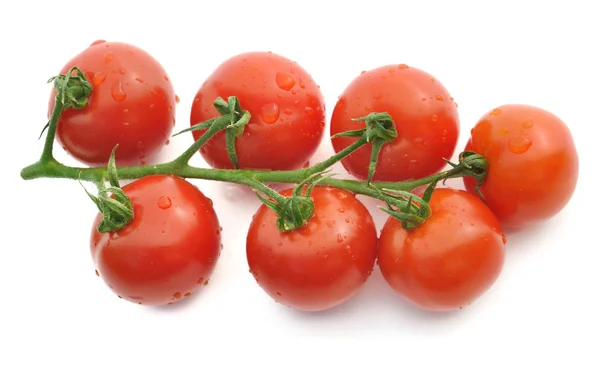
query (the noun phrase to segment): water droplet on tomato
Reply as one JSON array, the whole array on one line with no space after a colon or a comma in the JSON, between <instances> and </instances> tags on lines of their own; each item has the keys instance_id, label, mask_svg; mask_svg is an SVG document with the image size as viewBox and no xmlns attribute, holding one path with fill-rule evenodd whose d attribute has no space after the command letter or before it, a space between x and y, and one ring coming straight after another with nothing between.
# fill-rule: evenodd
<instances>
[{"instance_id":1,"label":"water droplet on tomato","mask_svg":"<svg viewBox=\"0 0 600 365\"><path fill-rule=\"evenodd\" d=\"M293 89L290 91L292 95L296 95L297 91L294 89Z\"/></svg>"},{"instance_id":2,"label":"water droplet on tomato","mask_svg":"<svg viewBox=\"0 0 600 365\"><path fill-rule=\"evenodd\" d=\"M364 70L359 73L362 75L363 75L367 73L367 71L364 71Z\"/></svg>"},{"instance_id":3,"label":"water droplet on tomato","mask_svg":"<svg viewBox=\"0 0 600 365\"><path fill-rule=\"evenodd\" d=\"M300 88L305 89L305 84L303 80L301 79L299 79L299 84Z\"/></svg>"},{"instance_id":4,"label":"water droplet on tomato","mask_svg":"<svg viewBox=\"0 0 600 365\"><path fill-rule=\"evenodd\" d=\"M493 109L490 113L490 115L492 115L497 116L501 114L501 109L497 108Z\"/></svg>"},{"instance_id":5,"label":"water droplet on tomato","mask_svg":"<svg viewBox=\"0 0 600 365\"><path fill-rule=\"evenodd\" d=\"M155 106L155 104L151 104L150 103L149 108L154 108Z\"/></svg>"},{"instance_id":6,"label":"water droplet on tomato","mask_svg":"<svg viewBox=\"0 0 600 365\"><path fill-rule=\"evenodd\" d=\"M314 111L312 107L308 106L306 107L305 108L305 113L310 116L314 114Z\"/></svg>"},{"instance_id":7,"label":"water droplet on tomato","mask_svg":"<svg viewBox=\"0 0 600 365\"><path fill-rule=\"evenodd\" d=\"M106 77L106 75L105 74L101 72L98 72L94 74L92 81L93 86L97 86L96 87L100 85L105 81Z\"/></svg>"},{"instance_id":8,"label":"water droplet on tomato","mask_svg":"<svg viewBox=\"0 0 600 365\"><path fill-rule=\"evenodd\" d=\"M169 145L170 143L170 139L167 139L165 143L165 145Z\"/></svg>"},{"instance_id":9,"label":"water droplet on tomato","mask_svg":"<svg viewBox=\"0 0 600 365\"><path fill-rule=\"evenodd\" d=\"M282 296L281 292L277 291L276 293L278 296Z\"/></svg>"},{"instance_id":10,"label":"water droplet on tomato","mask_svg":"<svg viewBox=\"0 0 600 365\"><path fill-rule=\"evenodd\" d=\"M426 97L422 97L421 100L423 101L427 101L427 98Z\"/></svg>"},{"instance_id":11,"label":"water droplet on tomato","mask_svg":"<svg viewBox=\"0 0 600 365\"><path fill-rule=\"evenodd\" d=\"M144 82L143 79L142 79L138 77L136 77L135 80L136 81L140 83L143 83Z\"/></svg>"},{"instance_id":12,"label":"water droplet on tomato","mask_svg":"<svg viewBox=\"0 0 600 365\"><path fill-rule=\"evenodd\" d=\"M502 236L502 240L503 244L506 244L507 242L507 238L503 233Z\"/></svg>"},{"instance_id":13,"label":"water droplet on tomato","mask_svg":"<svg viewBox=\"0 0 600 365\"><path fill-rule=\"evenodd\" d=\"M323 128L325 127L325 122L321 121L320 123L320 127Z\"/></svg>"},{"instance_id":14,"label":"water droplet on tomato","mask_svg":"<svg viewBox=\"0 0 600 365\"><path fill-rule=\"evenodd\" d=\"M344 213L345 211L346 210L342 207L337 210L341 213Z\"/></svg>"},{"instance_id":15,"label":"water droplet on tomato","mask_svg":"<svg viewBox=\"0 0 600 365\"><path fill-rule=\"evenodd\" d=\"M388 70L387 69L388 73L394 73L395 71L395 69L390 67L390 69L389 67Z\"/></svg>"},{"instance_id":16,"label":"water droplet on tomato","mask_svg":"<svg viewBox=\"0 0 600 365\"><path fill-rule=\"evenodd\" d=\"M351 250L351 246L350 245L346 245L345 248L346 250L350 251Z\"/></svg>"},{"instance_id":17,"label":"water droplet on tomato","mask_svg":"<svg viewBox=\"0 0 600 365\"><path fill-rule=\"evenodd\" d=\"M119 67L119 72L121 75L125 75L126 73L126 72L125 68L121 67L120 69Z\"/></svg>"},{"instance_id":18,"label":"water droplet on tomato","mask_svg":"<svg viewBox=\"0 0 600 365\"><path fill-rule=\"evenodd\" d=\"M117 81L113 86L111 91L111 95L114 101L120 102L125 100L127 95L123 89L123 84L122 86L121 82Z\"/></svg>"},{"instance_id":19,"label":"water droplet on tomato","mask_svg":"<svg viewBox=\"0 0 600 365\"><path fill-rule=\"evenodd\" d=\"M201 277L197 280L197 284L202 284L204 282L204 278L202 277Z\"/></svg>"},{"instance_id":20,"label":"water droplet on tomato","mask_svg":"<svg viewBox=\"0 0 600 365\"><path fill-rule=\"evenodd\" d=\"M415 159L411 159L409 162L409 168L416 168L416 167L418 163L419 162Z\"/></svg>"},{"instance_id":21,"label":"water droplet on tomato","mask_svg":"<svg viewBox=\"0 0 600 365\"><path fill-rule=\"evenodd\" d=\"M174 110L173 109L173 108L170 104L168 107L169 112L170 111Z\"/></svg>"},{"instance_id":22,"label":"water droplet on tomato","mask_svg":"<svg viewBox=\"0 0 600 365\"><path fill-rule=\"evenodd\" d=\"M398 67L400 69L405 69L409 68L409 66L405 64L399 64Z\"/></svg>"},{"instance_id":23,"label":"water droplet on tomato","mask_svg":"<svg viewBox=\"0 0 600 365\"><path fill-rule=\"evenodd\" d=\"M303 164L302 168L308 168L310 166L310 162L308 161L307 161Z\"/></svg>"},{"instance_id":24,"label":"water droplet on tomato","mask_svg":"<svg viewBox=\"0 0 600 365\"><path fill-rule=\"evenodd\" d=\"M284 112L286 115L290 115L292 114L292 110L288 108L286 108Z\"/></svg>"},{"instance_id":25,"label":"water droplet on tomato","mask_svg":"<svg viewBox=\"0 0 600 365\"><path fill-rule=\"evenodd\" d=\"M207 200L210 205L213 206L213 200L212 199L207 197Z\"/></svg>"},{"instance_id":26,"label":"water droplet on tomato","mask_svg":"<svg viewBox=\"0 0 600 365\"><path fill-rule=\"evenodd\" d=\"M524 153L531 147L532 143L531 139L527 136L522 134L518 134L513 137L510 141L508 146L510 151L516 154L520 154Z\"/></svg>"},{"instance_id":27,"label":"water droplet on tomato","mask_svg":"<svg viewBox=\"0 0 600 365\"><path fill-rule=\"evenodd\" d=\"M324 256L323 254L323 258L326 260L328 260L328 256L329 257L326 253Z\"/></svg>"},{"instance_id":28,"label":"water droplet on tomato","mask_svg":"<svg viewBox=\"0 0 600 365\"><path fill-rule=\"evenodd\" d=\"M167 196L161 196L158 200L157 204L159 208L166 210L167 209L171 207L171 199Z\"/></svg>"},{"instance_id":29,"label":"water droplet on tomato","mask_svg":"<svg viewBox=\"0 0 600 365\"><path fill-rule=\"evenodd\" d=\"M350 223L350 219L349 218L345 218L345 222L348 223Z\"/></svg>"},{"instance_id":30,"label":"water droplet on tomato","mask_svg":"<svg viewBox=\"0 0 600 365\"><path fill-rule=\"evenodd\" d=\"M107 63L108 63L113 59L113 55L110 53L106 53L103 58L104 58L104 62Z\"/></svg>"},{"instance_id":31,"label":"water droplet on tomato","mask_svg":"<svg viewBox=\"0 0 600 365\"><path fill-rule=\"evenodd\" d=\"M277 72L276 75L276 85L283 90L290 91L296 83L296 80L294 76L288 73L281 72Z\"/></svg>"},{"instance_id":32,"label":"water droplet on tomato","mask_svg":"<svg viewBox=\"0 0 600 365\"><path fill-rule=\"evenodd\" d=\"M104 43L107 41L103 40L99 39L101 40L97 40L92 43L91 43L90 47L98 44Z\"/></svg>"},{"instance_id":33,"label":"water droplet on tomato","mask_svg":"<svg viewBox=\"0 0 600 365\"><path fill-rule=\"evenodd\" d=\"M209 279L208 279L204 281L203 285L206 286L209 284Z\"/></svg>"},{"instance_id":34,"label":"water droplet on tomato","mask_svg":"<svg viewBox=\"0 0 600 365\"><path fill-rule=\"evenodd\" d=\"M276 122L279 118L279 106L275 103L269 103L264 105L261 109L261 118L265 123L272 124Z\"/></svg>"},{"instance_id":35,"label":"water droplet on tomato","mask_svg":"<svg viewBox=\"0 0 600 365\"><path fill-rule=\"evenodd\" d=\"M177 292L173 294L173 298L176 300L181 299L182 295L180 292Z\"/></svg>"},{"instance_id":36,"label":"water droplet on tomato","mask_svg":"<svg viewBox=\"0 0 600 365\"><path fill-rule=\"evenodd\" d=\"M161 229L161 233L164 233L162 234L166 233L166 229L162 228L164 229Z\"/></svg>"},{"instance_id":37,"label":"water droplet on tomato","mask_svg":"<svg viewBox=\"0 0 600 365\"><path fill-rule=\"evenodd\" d=\"M432 116L432 120L433 122L437 122L439 119L438 115L434 114Z\"/></svg>"},{"instance_id":38,"label":"water droplet on tomato","mask_svg":"<svg viewBox=\"0 0 600 365\"><path fill-rule=\"evenodd\" d=\"M175 102L176 104L180 103L180 99L178 95L175 95Z\"/></svg>"},{"instance_id":39,"label":"water droplet on tomato","mask_svg":"<svg viewBox=\"0 0 600 365\"><path fill-rule=\"evenodd\" d=\"M508 129L506 128L501 128L499 131L501 135L506 135L508 133Z\"/></svg>"},{"instance_id":40,"label":"water droplet on tomato","mask_svg":"<svg viewBox=\"0 0 600 365\"><path fill-rule=\"evenodd\" d=\"M438 101L444 101L444 97L440 95L436 95L435 99Z\"/></svg>"},{"instance_id":41,"label":"water droplet on tomato","mask_svg":"<svg viewBox=\"0 0 600 365\"><path fill-rule=\"evenodd\" d=\"M337 237L337 242L340 243L342 243L344 240L341 233L338 233L336 239Z\"/></svg>"},{"instance_id":42,"label":"water droplet on tomato","mask_svg":"<svg viewBox=\"0 0 600 365\"><path fill-rule=\"evenodd\" d=\"M521 124L524 129L528 129L532 127L533 127L533 119L529 118L527 119L525 119Z\"/></svg>"},{"instance_id":43,"label":"water droplet on tomato","mask_svg":"<svg viewBox=\"0 0 600 365\"><path fill-rule=\"evenodd\" d=\"M278 244L278 246L281 246L279 247L283 246L283 242L281 240Z\"/></svg>"},{"instance_id":44,"label":"water droplet on tomato","mask_svg":"<svg viewBox=\"0 0 600 365\"><path fill-rule=\"evenodd\" d=\"M168 82L170 81L168 76L166 75L164 75L164 80Z\"/></svg>"},{"instance_id":45,"label":"water droplet on tomato","mask_svg":"<svg viewBox=\"0 0 600 365\"><path fill-rule=\"evenodd\" d=\"M96 276L100 276L99 272L97 271L99 270L95 270L95 272Z\"/></svg>"}]
</instances>

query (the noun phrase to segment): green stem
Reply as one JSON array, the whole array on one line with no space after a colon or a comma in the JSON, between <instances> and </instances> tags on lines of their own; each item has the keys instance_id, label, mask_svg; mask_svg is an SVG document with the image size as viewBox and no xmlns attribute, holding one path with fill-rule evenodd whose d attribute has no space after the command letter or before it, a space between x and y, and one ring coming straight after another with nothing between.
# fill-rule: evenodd
<instances>
[{"instance_id":1,"label":"green stem","mask_svg":"<svg viewBox=\"0 0 600 365\"><path fill-rule=\"evenodd\" d=\"M364 145L368 143L367 137L364 133L363 136L357 140L349 146L338 153L332 156L326 160L306 169L310 172L309 175L315 173L322 171L332 166L346 157Z\"/></svg>"},{"instance_id":2,"label":"green stem","mask_svg":"<svg viewBox=\"0 0 600 365\"><path fill-rule=\"evenodd\" d=\"M42 162L54 161L53 152L53 146L55 138L58 121L60 117L64 110L64 105L61 99L61 93L57 93L55 101L55 106L48 124L47 136L45 142L42 154L40 160Z\"/></svg>"}]
</instances>

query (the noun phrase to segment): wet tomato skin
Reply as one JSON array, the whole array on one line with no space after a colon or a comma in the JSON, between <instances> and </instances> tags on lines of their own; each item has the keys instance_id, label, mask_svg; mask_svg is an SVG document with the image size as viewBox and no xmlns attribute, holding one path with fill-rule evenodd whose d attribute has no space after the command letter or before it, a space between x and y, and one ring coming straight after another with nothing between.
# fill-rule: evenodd
<instances>
[{"instance_id":1,"label":"wet tomato skin","mask_svg":"<svg viewBox=\"0 0 600 365\"><path fill-rule=\"evenodd\" d=\"M207 284L213 272L221 250L221 236L218 218L212 206L212 202L199 189L182 178L163 175L154 175L141 178L123 187L124 192L130 197L134 208L134 219L120 231L108 233L99 233L96 227L101 218L97 216L93 226L90 243L91 253L98 274L119 297L136 303L148 305L165 305L189 296Z\"/></svg>"},{"instance_id":2,"label":"wet tomato skin","mask_svg":"<svg viewBox=\"0 0 600 365\"><path fill-rule=\"evenodd\" d=\"M236 96L242 108L250 112L252 120L246 125L243 135L237 138L235 145L238 157L239 168L246 169L275 170L285 170L299 168L315 153L323 137L325 126L325 101L319 87L308 72L297 63L280 55L269 52L250 52L236 55L224 61L211 73L198 90L191 109L190 126L220 116L212 104L218 96L226 100L231 96ZM220 132L209 140L199 151L210 166L217 168L234 168L226 151L225 132ZM196 140L201 137L205 130L192 132Z\"/></svg>"},{"instance_id":3,"label":"wet tomato skin","mask_svg":"<svg viewBox=\"0 0 600 365\"><path fill-rule=\"evenodd\" d=\"M252 220L248 233L246 250L250 271L261 288L277 302L295 309L305 311L320 311L336 307L353 297L364 284L372 272L377 252L377 232L372 218L368 210L353 194L343 190L327 187L315 187L312 194L315 205L315 213L306 226L292 232L279 232L275 223L278 216L270 209L262 205ZM288 197L292 191L286 190L281 193Z\"/></svg>"},{"instance_id":4,"label":"wet tomato skin","mask_svg":"<svg viewBox=\"0 0 600 365\"><path fill-rule=\"evenodd\" d=\"M428 73L417 68L402 64L382 66L362 73L349 84L340 96L333 111L330 130L331 135L364 127L364 122L357 122L352 120L375 112L388 112L394 121L399 136L393 141L385 144L380 152L374 179L381 181L400 181L419 178L435 173L445 167L444 158L450 159L456 147L459 130L459 117L456 104L443 84ZM342 164L349 173L360 179L367 178L372 147L369 143L342 160ZM336 153L347 147L355 141L357 137L338 137L331 140Z\"/></svg>"},{"instance_id":5,"label":"wet tomato skin","mask_svg":"<svg viewBox=\"0 0 600 365\"><path fill-rule=\"evenodd\" d=\"M142 49L126 43L97 41L68 61L59 72L64 75L73 66L79 67L92 85L92 92L87 106L79 110L70 108L63 113L57 125L57 141L72 157L89 166L102 166L106 164L115 145L120 144L115 157L119 166L144 164L152 160L163 147L170 137L175 120L175 110L176 98L172 84L163 68L156 59ZM50 96L48 113L49 117L54 109L57 90L53 89Z\"/></svg>"},{"instance_id":6,"label":"wet tomato skin","mask_svg":"<svg viewBox=\"0 0 600 365\"><path fill-rule=\"evenodd\" d=\"M389 217L381 231L378 252L378 264L383 276L392 289L402 297L420 308L431 311L449 311L459 309L470 304L482 295L495 283L501 272L505 258L505 241L500 224L489 208L476 196L463 190L441 188L434 191L430 204L432 215L426 222L414 229L406 231L399 220Z\"/></svg>"},{"instance_id":7,"label":"wet tomato skin","mask_svg":"<svg viewBox=\"0 0 600 365\"><path fill-rule=\"evenodd\" d=\"M506 229L522 229L549 219L561 211L571 199L577 185L579 170L579 159L573 137L567 125L555 115L538 107L519 104L510 104L497 107L483 115L472 130L465 149L477 152L487 159L489 166L488 174L480 190L488 205L497 216ZM474 193L476 183L473 178L464 178L466 189Z\"/></svg>"}]
</instances>

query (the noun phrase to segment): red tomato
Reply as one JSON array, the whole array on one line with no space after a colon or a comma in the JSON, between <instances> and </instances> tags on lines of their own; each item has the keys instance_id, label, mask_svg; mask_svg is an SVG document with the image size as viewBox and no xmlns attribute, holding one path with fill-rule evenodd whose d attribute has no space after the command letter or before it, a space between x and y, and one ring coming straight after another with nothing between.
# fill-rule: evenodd
<instances>
[{"instance_id":1,"label":"red tomato","mask_svg":"<svg viewBox=\"0 0 600 365\"><path fill-rule=\"evenodd\" d=\"M247 237L247 258L250 270L257 282L267 294L281 304L303 311L319 311L337 306L351 298L362 286L371 274L376 257L377 245L377 231L371 216L365 206L352 194L343 190L326 187L315 187L311 195L315 205L315 213L305 226L293 231L282 233L276 227L277 214L263 205L259 209L252 221ZM290 196L292 190L284 190L281 195Z\"/></svg>"},{"instance_id":2,"label":"red tomato","mask_svg":"<svg viewBox=\"0 0 600 365\"><path fill-rule=\"evenodd\" d=\"M373 180L386 181L400 181L423 177L439 171L446 165L444 158L450 159L455 149L459 132L459 118L455 102L443 85L429 74L416 68L403 65L387 65L361 74L350 83L339 98L333 111L330 131L331 135L350 130L361 129L365 125L351 120L374 112L388 112L394 121L399 136L393 141L384 145L380 153ZM368 144L341 161L348 172L360 179L367 179L372 146ZM355 141L356 137L339 137L331 140L336 153L347 147Z\"/></svg>"},{"instance_id":3,"label":"red tomato","mask_svg":"<svg viewBox=\"0 0 600 365\"><path fill-rule=\"evenodd\" d=\"M381 232L378 256L378 264L385 279L396 292L409 301L426 310L443 311L458 309L470 304L490 288L499 276L505 260L504 238L499 222L489 208L477 197L465 191L444 188L434 190L430 204L432 215L426 222L411 231L404 230L400 221L392 217L388 218Z\"/></svg>"},{"instance_id":4,"label":"red tomato","mask_svg":"<svg viewBox=\"0 0 600 365\"><path fill-rule=\"evenodd\" d=\"M284 57L268 52L254 52L237 55L223 62L208 78L199 89L192 105L190 123L193 125L220 115L213 106L215 99L220 96L225 100L230 96L237 96L241 107L251 113L251 119L245 128L244 134L237 139L236 146L240 169L282 170L299 168L314 154L320 143L324 132L325 110L324 97L312 77L296 63ZM220 132L209 140L200 150L202 156L213 168L234 168L226 151L225 132ZM193 131L193 136L197 140L205 131Z\"/></svg>"},{"instance_id":5,"label":"red tomato","mask_svg":"<svg viewBox=\"0 0 600 365\"><path fill-rule=\"evenodd\" d=\"M489 170L485 181L480 188L486 202L499 219L505 228L520 229L548 219L560 212L569 201L574 192L578 179L579 163L578 156L572 135L563 121L553 114L537 107L517 104L500 106L487 113L480 119L472 130L466 149L482 154L489 161ZM476 183L471 177L464 180L467 190L474 192Z\"/></svg>"},{"instance_id":6,"label":"red tomato","mask_svg":"<svg viewBox=\"0 0 600 365\"><path fill-rule=\"evenodd\" d=\"M154 175L142 178L124 186L123 190L131 200L134 208L134 219L120 231L108 233L100 233L95 229L101 218L100 214L96 219L91 236L91 252L98 273L111 289L122 298L142 304L155 305L168 304L189 296L207 284L215 267L221 248L221 238L219 222L210 200L195 186L180 177L160 175Z\"/></svg>"},{"instance_id":7,"label":"red tomato","mask_svg":"<svg viewBox=\"0 0 600 365\"><path fill-rule=\"evenodd\" d=\"M64 112L57 126L57 140L68 153L78 160L90 166L107 165L112 149L119 144L116 160L118 166L143 164L160 150L170 137L174 123L176 97L171 82L161 65L150 55L137 47L122 43L97 41L77 55L64 66L60 73L65 74L73 65L82 69L93 88L92 94L86 107L80 110L70 109ZM49 105L49 116L54 108L56 90L52 90Z\"/></svg>"}]
</instances>

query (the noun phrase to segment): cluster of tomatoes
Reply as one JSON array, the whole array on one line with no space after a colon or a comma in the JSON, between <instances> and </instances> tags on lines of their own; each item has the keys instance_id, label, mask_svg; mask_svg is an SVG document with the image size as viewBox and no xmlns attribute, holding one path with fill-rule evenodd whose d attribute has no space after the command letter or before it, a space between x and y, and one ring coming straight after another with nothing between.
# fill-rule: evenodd
<instances>
[{"instance_id":1,"label":"cluster of tomatoes","mask_svg":"<svg viewBox=\"0 0 600 365\"><path fill-rule=\"evenodd\" d=\"M553 217L566 205L574 191L578 176L578 156L570 131L558 117L543 109L526 105L501 105L482 116L474 125L466 149L481 154L489 163L488 175L480 188L484 201L475 192L475 179L464 178L466 190L436 188L430 200L431 217L414 229L405 229L400 221L390 216L379 235L370 213L353 192L321 185L313 189L314 213L305 226L286 233L277 230L277 213L263 204L253 218L247 234L247 258L251 274L266 293L282 304L302 310L325 310L350 299L368 279L376 264L391 287L401 296L420 307L432 310L451 310L466 306L490 288L502 270L507 229L522 229ZM394 182L422 178L441 171L456 149L460 129L456 102L438 79L423 71L403 64L387 65L360 74L350 82L335 104L330 121L326 118L324 97L312 76L297 63L269 51L240 54L223 62L200 86L191 108L191 126L220 115L212 105L217 97L237 96L242 108L251 113L251 119L235 143L240 170L288 170L302 168L316 151L328 129L331 135L362 127L353 119L375 112L388 112L394 121L399 136L381 149L373 182ZM93 224L90 246L97 272L119 297L142 304L156 305L171 304L202 289L215 269L221 250L221 226L210 199L186 179L168 174L143 177L122 187L134 206L134 219L120 231L100 233ZM133 45L99 40L69 61L60 73L66 73L73 65L81 69L94 88L86 108L65 110L57 125L57 140L70 155L89 166L105 166L117 143L116 166L148 165L172 136L178 99L166 72L152 56ZM200 153L212 168L233 169L222 131L201 147ZM365 145L342 160L343 167L358 180L366 180L372 146ZM355 136L331 139L336 153L355 142ZM52 92L49 111L53 110L56 92ZM193 131L196 140L204 131ZM290 196L291 189L280 192Z\"/></svg>"}]
</instances>

